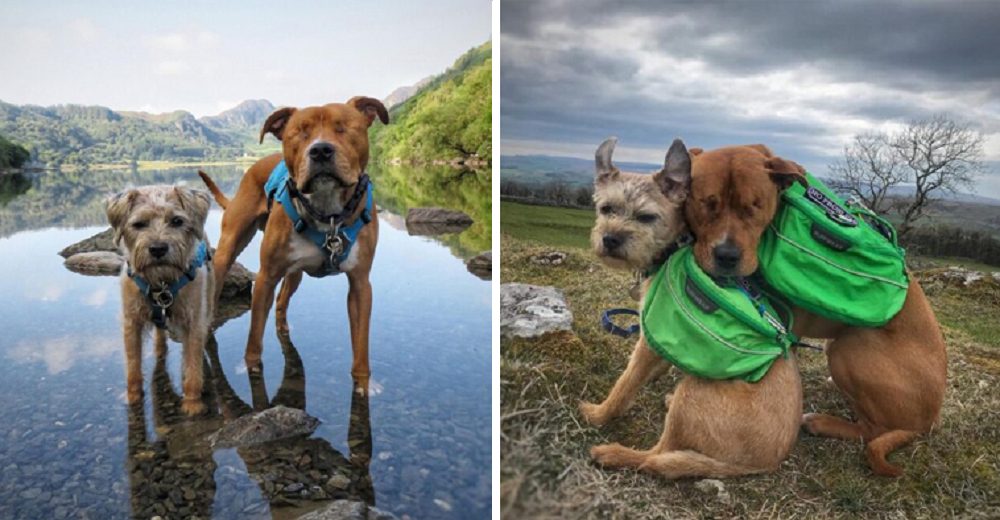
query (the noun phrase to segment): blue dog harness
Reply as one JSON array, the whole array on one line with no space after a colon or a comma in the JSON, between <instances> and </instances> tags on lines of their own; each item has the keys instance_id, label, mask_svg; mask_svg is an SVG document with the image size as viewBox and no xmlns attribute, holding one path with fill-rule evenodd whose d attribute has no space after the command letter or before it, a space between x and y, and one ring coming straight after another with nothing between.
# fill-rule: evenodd
<instances>
[{"instance_id":1,"label":"blue dog harness","mask_svg":"<svg viewBox=\"0 0 1000 520\"><path fill-rule=\"evenodd\" d=\"M198 245L195 256L190 263L187 271L177 280L169 285L164 282L155 288L140 276L132 271L131 266L128 267L127 273L145 297L152 310L151 320L159 329L165 329L169 310L180 290L189 283L195 279L198 270L210 260L211 256L206 241L201 241Z\"/></svg>"},{"instance_id":2,"label":"blue dog harness","mask_svg":"<svg viewBox=\"0 0 1000 520\"><path fill-rule=\"evenodd\" d=\"M322 214L315 210L303 196L299 193L291 179L285 161L280 161L270 175L265 185L265 192L268 197L268 210L274 200L280 202L286 214L293 223L295 231L308 239L321 249L324 255L324 264L321 273L312 276L322 277L341 273L340 264L347 259L362 228L370 222L373 205L373 187L367 174L362 174L358 181L355 191L341 212L336 214ZM310 225L300 214L293 201L296 197L314 220L330 223L330 231L324 232ZM361 198L367 193L365 206L360 215L349 225L345 226L344 222L356 211Z\"/></svg>"}]
</instances>

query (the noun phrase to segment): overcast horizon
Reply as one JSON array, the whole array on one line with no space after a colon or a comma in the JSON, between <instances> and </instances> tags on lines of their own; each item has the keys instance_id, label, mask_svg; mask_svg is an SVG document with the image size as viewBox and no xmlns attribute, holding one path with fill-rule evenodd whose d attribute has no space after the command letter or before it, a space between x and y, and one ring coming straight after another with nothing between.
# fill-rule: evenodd
<instances>
[{"instance_id":1,"label":"overcast horizon","mask_svg":"<svg viewBox=\"0 0 1000 520\"><path fill-rule=\"evenodd\" d=\"M944 113L985 133L984 156L988 172L979 180L977 194L1000 198L1000 63L995 54L1000 45L1000 2L924 2L917 4L885 0L874 2L681 2L637 1L621 3L596 0L546 1L505 0L501 5L501 155L545 155L591 158L598 144L609 135L619 136L617 160L659 164L672 138L682 137L688 145L707 148L759 141L822 176L856 133L896 130L910 121Z\"/></svg>"},{"instance_id":2,"label":"overcast horizon","mask_svg":"<svg viewBox=\"0 0 1000 520\"><path fill-rule=\"evenodd\" d=\"M199 117L217 114L249 99L266 99L278 106L306 106L345 100L360 94L382 99L398 87L411 85L426 77L444 72L462 53L491 39L490 8L471 1L453 0L414 3L401 0L356 3L236 1L177 5L168 3L107 1L76 3L5 2L0 8L0 44L6 51L0 62L0 100L11 104L47 106L69 104L105 106L115 110L160 113L185 110Z\"/></svg>"}]
</instances>

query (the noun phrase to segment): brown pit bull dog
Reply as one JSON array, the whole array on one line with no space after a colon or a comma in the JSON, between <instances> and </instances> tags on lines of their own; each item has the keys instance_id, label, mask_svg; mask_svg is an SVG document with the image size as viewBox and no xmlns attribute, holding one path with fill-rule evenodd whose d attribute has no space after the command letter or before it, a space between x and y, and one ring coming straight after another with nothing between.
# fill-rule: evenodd
<instances>
[{"instance_id":1,"label":"brown pit bull dog","mask_svg":"<svg viewBox=\"0 0 1000 520\"><path fill-rule=\"evenodd\" d=\"M798 336L833 339L826 348L829 369L834 382L848 400L856 417L856 422L825 414L804 414L803 425L810 433L847 440L862 439L866 444L867 460L876 475L899 476L903 470L885 461L887 455L933 427L938 420L946 384L946 356L944 340L934 314L919 284L911 277L906 300L900 312L884 326L876 328L853 327L823 318L799 308L794 309L794 331ZM690 230L696 238L694 252L699 265L707 272L716 276L751 275L758 267L757 249L760 237L775 215L781 190L804 178L805 171L798 164L774 156L765 145L728 147L706 152L693 149L691 194L685 209Z\"/></svg>"},{"instance_id":2,"label":"brown pit bull dog","mask_svg":"<svg viewBox=\"0 0 1000 520\"><path fill-rule=\"evenodd\" d=\"M346 102L299 109L281 108L269 116L261 129L260 140L269 132L283 143L283 151L260 160L247 170L233 199L228 199L205 173L198 172L224 211L221 234L214 260L217 299L224 279L233 262L252 239L258 228L265 230L260 251L260 266L253 288L250 329L245 354L246 365L252 370L260 370L263 333L278 282L284 280L277 300L276 323L279 334L288 332L286 315L289 301L301 281L303 271L315 277L345 272L350 283L347 301L353 354L352 375L362 388L367 388L370 374L368 359L369 326L372 298L369 276L378 237L378 221L365 170L369 157L368 129L376 118L388 124L388 113L380 101L367 97L355 97ZM277 177L269 183L273 172L287 173L287 180Z\"/></svg>"}]
</instances>

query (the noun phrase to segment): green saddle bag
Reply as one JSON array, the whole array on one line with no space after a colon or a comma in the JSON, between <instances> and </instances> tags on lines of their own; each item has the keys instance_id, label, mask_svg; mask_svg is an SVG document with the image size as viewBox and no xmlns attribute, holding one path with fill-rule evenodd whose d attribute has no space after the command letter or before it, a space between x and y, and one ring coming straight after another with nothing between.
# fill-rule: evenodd
<instances>
[{"instance_id":1,"label":"green saddle bag","mask_svg":"<svg viewBox=\"0 0 1000 520\"><path fill-rule=\"evenodd\" d=\"M762 236L758 250L761 274L768 285L788 302L821 316L855 326L881 326L898 313L904 303L909 283L904 261L905 252L898 244L896 232L890 223L862 206L843 202L835 193L818 180L806 173L807 186L795 183L784 191L775 218Z\"/></svg>"},{"instance_id":2,"label":"green saddle bag","mask_svg":"<svg viewBox=\"0 0 1000 520\"><path fill-rule=\"evenodd\" d=\"M759 381L779 356L785 356L795 339L790 330L789 320L791 316L786 307L780 316L769 298L754 285L742 280L730 287L722 287L697 265L690 246L675 252L653 276L646 294L640 320L644 338L654 351L688 374L710 379L742 379L749 382Z\"/></svg>"}]
</instances>

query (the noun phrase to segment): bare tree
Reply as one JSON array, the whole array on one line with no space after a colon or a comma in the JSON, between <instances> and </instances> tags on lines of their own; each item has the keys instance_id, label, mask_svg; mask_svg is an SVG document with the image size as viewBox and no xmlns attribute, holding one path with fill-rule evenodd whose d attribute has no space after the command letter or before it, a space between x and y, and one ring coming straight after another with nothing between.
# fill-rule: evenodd
<instances>
[{"instance_id":1,"label":"bare tree","mask_svg":"<svg viewBox=\"0 0 1000 520\"><path fill-rule=\"evenodd\" d=\"M845 147L844 159L829 166L835 179L834 186L856 196L871 209L879 214L898 213L901 221L898 227L900 235L906 235L940 193L956 193L960 188L973 189L975 178L984 171L982 162L984 135L967 124L961 124L944 116L937 116L930 119L913 122L896 134L872 133L858 135L851 144ZM895 197L890 194L891 188L904 183L914 185L913 196Z\"/></svg>"},{"instance_id":2,"label":"bare tree","mask_svg":"<svg viewBox=\"0 0 1000 520\"><path fill-rule=\"evenodd\" d=\"M844 147L844 160L830 165L830 171L834 178L833 187L839 191L845 191L855 196L876 213L883 215L889 212L891 205L886 199L891 188L903 182L906 175L890 144L890 138L887 134L881 132L856 135L852 143Z\"/></svg>"}]
</instances>

